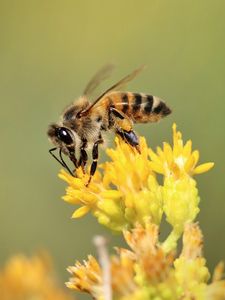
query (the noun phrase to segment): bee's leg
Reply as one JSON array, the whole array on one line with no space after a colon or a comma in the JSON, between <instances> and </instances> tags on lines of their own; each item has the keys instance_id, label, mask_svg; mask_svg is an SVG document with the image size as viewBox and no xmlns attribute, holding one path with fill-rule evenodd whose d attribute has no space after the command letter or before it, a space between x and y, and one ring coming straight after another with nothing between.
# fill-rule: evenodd
<instances>
[{"instance_id":1,"label":"bee's leg","mask_svg":"<svg viewBox=\"0 0 225 300\"><path fill-rule=\"evenodd\" d=\"M78 162L78 168L80 165L83 171L84 174L85 172L85 166L87 162L88 158L88 157L87 153L85 149L87 146L87 140L85 139L83 139L82 142L80 149L80 158Z\"/></svg>"},{"instance_id":2,"label":"bee's leg","mask_svg":"<svg viewBox=\"0 0 225 300\"><path fill-rule=\"evenodd\" d=\"M117 134L127 143L133 147L140 153L140 150L138 138L133 130L133 123L131 119L126 115L122 112L117 110L117 109L111 107L110 109L111 113L111 117L114 123L114 127L116 128L116 134Z\"/></svg>"},{"instance_id":3,"label":"bee's leg","mask_svg":"<svg viewBox=\"0 0 225 300\"><path fill-rule=\"evenodd\" d=\"M133 128L133 121L126 115L122 112L118 110L113 107L110 107L110 118L115 128L119 130L124 130L128 132L132 130Z\"/></svg>"},{"instance_id":4,"label":"bee's leg","mask_svg":"<svg viewBox=\"0 0 225 300\"><path fill-rule=\"evenodd\" d=\"M141 153L140 150L139 141L137 136L133 130L132 130L128 132L124 130L120 129L121 130L117 130L116 133L117 134L127 143L131 146L135 148L139 153Z\"/></svg>"},{"instance_id":5,"label":"bee's leg","mask_svg":"<svg viewBox=\"0 0 225 300\"><path fill-rule=\"evenodd\" d=\"M77 160L75 155L75 151L74 148L68 148L70 147L67 148L69 152L69 157L71 161L71 163L72 161L75 167L75 168L74 172L78 166Z\"/></svg>"},{"instance_id":6,"label":"bee's leg","mask_svg":"<svg viewBox=\"0 0 225 300\"><path fill-rule=\"evenodd\" d=\"M94 143L92 151L92 158L93 160L91 166L89 179L87 185L88 186L91 180L91 179L95 173L97 167L98 157L98 148L99 144L103 143L103 140L100 134L99 139L100 140L98 140Z\"/></svg>"}]
</instances>

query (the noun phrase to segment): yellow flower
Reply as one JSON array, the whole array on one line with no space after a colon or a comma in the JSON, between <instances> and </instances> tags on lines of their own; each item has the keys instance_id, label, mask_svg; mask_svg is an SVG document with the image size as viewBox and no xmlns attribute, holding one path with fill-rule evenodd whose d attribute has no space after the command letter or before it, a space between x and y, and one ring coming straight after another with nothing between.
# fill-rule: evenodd
<instances>
[{"instance_id":1,"label":"yellow flower","mask_svg":"<svg viewBox=\"0 0 225 300\"><path fill-rule=\"evenodd\" d=\"M65 292L59 286L53 272L50 259L45 253L41 255L37 255L29 258L23 255L17 255L11 258L7 263L4 269L0 271L0 300L30 300L34 299L47 300L72 300L72 298Z\"/></svg>"},{"instance_id":2,"label":"yellow flower","mask_svg":"<svg viewBox=\"0 0 225 300\"><path fill-rule=\"evenodd\" d=\"M189 223L185 227L183 238L183 248L180 257L176 259L174 263L175 271L176 278L178 283L182 289L182 299L186 299L211 300L209 299L217 300L221 300L225 299L225 282L222 278L224 267L222 263L218 264L214 272L212 283L208 284L210 276L208 269L206 266L206 259L202 256L203 240L203 236L198 224Z\"/></svg>"},{"instance_id":3,"label":"yellow flower","mask_svg":"<svg viewBox=\"0 0 225 300\"><path fill-rule=\"evenodd\" d=\"M88 260L83 262L83 264L77 261L74 266L70 266L68 269L72 276L66 284L68 288L81 292L88 293L95 299L100 300L104 300L103 289L103 273L101 268L98 262L93 256L89 255ZM118 255L111 256L111 267L110 269L112 281L111 283L112 289L115 295L119 295L119 297L125 296L132 293L137 289L136 285L134 281L134 257L131 252L125 249L117 249Z\"/></svg>"},{"instance_id":4,"label":"yellow flower","mask_svg":"<svg viewBox=\"0 0 225 300\"><path fill-rule=\"evenodd\" d=\"M206 266L205 267L206 261L202 256L203 238L200 229L197 224L186 224L183 239L183 248L180 257L174 262L176 278L179 284L182 288L182 292L184 299L191 299L191 297L195 299L205 299L207 284L208 279L209 281L209 272Z\"/></svg>"},{"instance_id":5,"label":"yellow flower","mask_svg":"<svg viewBox=\"0 0 225 300\"><path fill-rule=\"evenodd\" d=\"M137 289L137 286L134 280L135 274L134 263L135 265L135 258L134 254L130 251L126 249L117 249L118 255L115 255L111 257L111 275L112 281L111 285L112 285L113 294L118 296L121 297L126 297L127 295L131 295L135 293Z\"/></svg>"},{"instance_id":6,"label":"yellow flower","mask_svg":"<svg viewBox=\"0 0 225 300\"><path fill-rule=\"evenodd\" d=\"M111 267L110 272L112 297L117 300L147 300L151 299L168 300L179 300L183 299L188 300L194 299L199 300L221 300L225 299L225 281L221 279L223 271L223 265L219 264L214 273L212 283L208 283L209 277L209 272L206 266L206 261L202 255L203 237L198 225L191 223L186 225L183 238L183 247L180 256L175 259L174 253L166 254L159 240L159 229L157 225L147 222L144 228L139 223L130 231L124 230L124 237L131 250L125 249L117 249L117 254L112 256L110 260ZM99 264L93 257L89 256L88 261L84 261L84 265L77 262L74 267L68 267L72 276L67 284L71 289L89 293L94 299L101 300L106 299L103 294L103 272Z\"/></svg>"},{"instance_id":7,"label":"yellow flower","mask_svg":"<svg viewBox=\"0 0 225 300\"><path fill-rule=\"evenodd\" d=\"M211 284L207 286L206 295L205 299L208 300L214 299L217 300L221 300L225 299L225 280L221 280L224 276L224 262L220 262L216 267L213 274L212 278L212 282Z\"/></svg>"},{"instance_id":8,"label":"yellow flower","mask_svg":"<svg viewBox=\"0 0 225 300\"><path fill-rule=\"evenodd\" d=\"M102 164L103 175L97 172L88 186L86 186L88 179L88 174L83 174L81 169L77 169L77 177L75 178L63 171L59 175L60 178L66 181L69 185L66 191L66 196L63 197L64 200L72 204L78 204L82 206L74 212L72 217L76 218L82 216L90 210L100 223L116 231L121 231L125 228L129 227L133 227L136 222L144 224L146 220L150 218L154 223L159 224L163 213L162 188L158 183L150 167L150 162L148 159L148 149L144 138L140 138L140 145L141 155L135 150L118 138L116 138L116 150L108 149L107 154L111 157L112 161Z\"/></svg>"},{"instance_id":9,"label":"yellow flower","mask_svg":"<svg viewBox=\"0 0 225 300\"><path fill-rule=\"evenodd\" d=\"M173 124L173 148L167 143L165 142L162 149L158 146L156 153L149 148L149 154L152 162L150 163L152 170L167 177L173 176L177 179L187 175L191 176L197 174L203 173L208 171L213 167L214 163L211 162L202 164L198 166L196 166L198 162L199 158L199 152L196 150L192 152L192 141L188 140L185 145L183 141L181 132L176 130L176 124Z\"/></svg>"},{"instance_id":10,"label":"yellow flower","mask_svg":"<svg viewBox=\"0 0 225 300\"><path fill-rule=\"evenodd\" d=\"M104 181L117 187L123 193L132 192L130 193L135 193L148 187L148 181L149 175L153 174L150 167L150 162L148 159L148 149L145 138L140 138L140 148L141 154L140 154L119 138L116 138L116 149L107 149L107 153L112 160L113 161L103 164L103 168L105 172Z\"/></svg>"},{"instance_id":11,"label":"yellow flower","mask_svg":"<svg viewBox=\"0 0 225 300\"><path fill-rule=\"evenodd\" d=\"M88 175L77 169L77 179L62 171L59 176L68 182L69 186L64 201L82 206L73 213L73 217L81 217L89 211L97 218L100 223L114 230L123 232L124 238L130 249L117 249L117 254L111 257L110 262L107 261L109 275L103 278L107 268L102 269L96 260L91 256L82 264L76 262L75 266L68 269L73 274L67 286L72 289L90 293L94 299L101 300L105 298L104 292L110 291L114 300L189 300L193 299L200 300L211 299L220 300L225 299L225 282L222 278L223 267L220 263L214 273L212 282L208 283L210 275L206 265L206 261L202 254L203 238L198 225L193 223L199 211L199 196L196 182L193 178L193 175L205 172L212 168L213 163L208 163L197 166L199 151L192 151L191 141L188 141L184 146L181 133L176 131L176 125L173 125L173 147L165 142L163 149L158 148L156 153L147 147L145 139L140 137L140 154L118 138L116 138L116 149L107 149L107 153L111 160L99 166L102 172L98 171L87 188ZM163 214L172 228L165 240L159 240L159 230ZM177 250L177 240L183 236L183 247L179 256L175 257ZM163 174L163 183L159 185L158 174ZM103 260L99 259L103 265Z\"/></svg>"},{"instance_id":12,"label":"yellow flower","mask_svg":"<svg viewBox=\"0 0 225 300\"><path fill-rule=\"evenodd\" d=\"M66 284L68 288L83 292L88 293L92 295L94 299L103 300L102 274L102 271L98 263L94 257L90 255L89 254L88 259L88 260L83 262L83 264L77 261L74 266L70 266L68 269L72 276L70 279L70 281L66 283Z\"/></svg>"},{"instance_id":13,"label":"yellow flower","mask_svg":"<svg viewBox=\"0 0 225 300\"><path fill-rule=\"evenodd\" d=\"M135 264L134 268L135 272L135 280L137 287L134 297L134 299L169 299L173 300L178 299L177 283L175 279L173 266L174 254L173 252L165 253L159 241L159 229L157 225L147 222L145 227L137 224L135 228L130 231L124 231L124 238L133 251L135 258Z\"/></svg>"},{"instance_id":14,"label":"yellow flower","mask_svg":"<svg viewBox=\"0 0 225 300\"><path fill-rule=\"evenodd\" d=\"M184 146L181 133L176 131L176 125L173 125L173 147L164 142L164 149L158 148L156 153L147 147L144 137L140 138L140 154L119 138L116 138L116 149L107 149L107 153L111 160L101 165L100 168L103 172L97 171L90 184L87 186L89 175L83 173L81 169L77 169L76 178L62 170L59 177L66 181L69 185L63 198L67 202L80 206L72 215L73 218L81 217L90 211L97 218L99 223L110 228L115 231L122 231L125 229L134 227L136 223L145 225L146 221L150 219L152 223L159 225L163 214L165 212L167 222L173 227L172 231L164 245L164 250L168 252L176 248L176 244L182 233L185 224L194 220L199 211L198 205L200 200L198 194L196 183L191 175L207 171L213 166L212 162L195 167L199 158L199 151L191 151L191 141L188 141ZM163 185L158 184L157 172L164 174L164 178Z\"/></svg>"},{"instance_id":15,"label":"yellow flower","mask_svg":"<svg viewBox=\"0 0 225 300\"><path fill-rule=\"evenodd\" d=\"M81 168L76 170L76 178L72 176L63 170L60 172L59 177L67 182L69 186L66 191L66 195L62 198L67 202L73 204L82 204L81 208L77 209L74 213L72 217L75 218L81 217L86 214L90 210L96 208L96 203L101 195L101 191L105 189L101 184L101 176L98 171L87 188L86 183L88 180L88 175L83 173Z\"/></svg>"},{"instance_id":16,"label":"yellow flower","mask_svg":"<svg viewBox=\"0 0 225 300\"><path fill-rule=\"evenodd\" d=\"M171 225L173 229L167 239L164 243L163 247L166 252L170 252L171 250L176 248L177 241L182 234L185 224L189 223L194 221L199 211L199 206L200 199L198 195L198 190L196 186L196 181L192 178L188 176L183 177L177 180L172 176L165 179L163 189L163 200L164 204L163 206L163 210L165 214L167 222Z\"/></svg>"},{"instance_id":17,"label":"yellow flower","mask_svg":"<svg viewBox=\"0 0 225 300\"><path fill-rule=\"evenodd\" d=\"M161 247L158 240L159 233L159 229L157 225L147 222L144 228L138 224L136 226L132 231L124 231L124 237L127 243L131 248L135 254L135 258L139 265L140 269L139 276L142 272L148 282L151 282L152 285L163 280L167 277L170 266L173 260L173 253L166 254Z\"/></svg>"}]
</instances>

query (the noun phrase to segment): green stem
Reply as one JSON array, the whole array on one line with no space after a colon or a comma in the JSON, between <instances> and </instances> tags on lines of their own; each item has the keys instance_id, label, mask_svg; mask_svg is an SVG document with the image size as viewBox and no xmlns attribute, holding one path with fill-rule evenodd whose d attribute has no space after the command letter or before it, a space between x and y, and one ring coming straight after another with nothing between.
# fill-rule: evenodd
<instances>
[{"instance_id":1,"label":"green stem","mask_svg":"<svg viewBox=\"0 0 225 300\"><path fill-rule=\"evenodd\" d=\"M165 253L167 253L171 252L171 251L176 249L177 245L177 242L180 237L181 237L182 233L182 231L174 228L169 235L165 241L163 242L162 247Z\"/></svg>"}]
</instances>

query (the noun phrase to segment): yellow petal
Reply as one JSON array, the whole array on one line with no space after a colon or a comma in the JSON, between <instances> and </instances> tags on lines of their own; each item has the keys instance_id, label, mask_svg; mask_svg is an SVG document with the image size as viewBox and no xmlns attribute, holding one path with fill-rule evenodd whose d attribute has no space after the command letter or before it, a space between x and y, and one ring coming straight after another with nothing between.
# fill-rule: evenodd
<instances>
[{"instance_id":1,"label":"yellow petal","mask_svg":"<svg viewBox=\"0 0 225 300\"><path fill-rule=\"evenodd\" d=\"M97 196L93 193L77 190L74 190L69 193L67 193L70 197L76 199L75 201L79 201L80 203L91 204L95 203L97 199Z\"/></svg>"},{"instance_id":2,"label":"yellow petal","mask_svg":"<svg viewBox=\"0 0 225 300\"><path fill-rule=\"evenodd\" d=\"M161 164L161 161L157 154L156 154L150 147L148 152L151 159L151 160L156 162L160 164Z\"/></svg>"},{"instance_id":3,"label":"yellow petal","mask_svg":"<svg viewBox=\"0 0 225 300\"><path fill-rule=\"evenodd\" d=\"M173 141L174 147L176 147L178 143L178 138L177 133L176 129L177 131L177 126L175 122L172 127L173 133Z\"/></svg>"},{"instance_id":4,"label":"yellow petal","mask_svg":"<svg viewBox=\"0 0 225 300\"><path fill-rule=\"evenodd\" d=\"M163 150L159 147L157 147L156 150L158 155L161 160L165 160L165 154Z\"/></svg>"},{"instance_id":5,"label":"yellow petal","mask_svg":"<svg viewBox=\"0 0 225 300\"><path fill-rule=\"evenodd\" d=\"M194 174L199 174L209 171L214 165L214 163L212 162L208 162L210 163L205 163L200 165L194 169Z\"/></svg>"},{"instance_id":6,"label":"yellow petal","mask_svg":"<svg viewBox=\"0 0 225 300\"><path fill-rule=\"evenodd\" d=\"M62 169L58 175L59 178L65 181L70 184L72 182L71 178L73 178L71 175L66 172L64 172L66 171Z\"/></svg>"},{"instance_id":7,"label":"yellow petal","mask_svg":"<svg viewBox=\"0 0 225 300\"><path fill-rule=\"evenodd\" d=\"M199 158L199 152L200 151L196 150L192 153L192 157L193 155L195 162L195 166L198 162Z\"/></svg>"},{"instance_id":8,"label":"yellow petal","mask_svg":"<svg viewBox=\"0 0 225 300\"><path fill-rule=\"evenodd\" d=\"M122 197L123 195L123 193L117 190L106 190L108 191L104 191L100 193L100 196L103 198L114 199L118 199Z\"/></svg>"},{"instance_id":9,"label":"yellow petal","mask_svg":"<svg viewBox=\"0 0 225 300\"><path fill-rule=\"evenodd\" d=\"M152 172L153 171L160 174L164 174L165 172L165 171L161 164L155 163L156 162L151 162L149 163L151 170L152 168Z\"/></svg>"},{"instance_id":10,"label":"yellow petal","mask_svg":"<svg viewBox=\"0 0 225 300\"><path fill-rule=\"evenodd\" d=\"M213 273L212 282L215 282L221 280L223 278L224 270L224 262L222 261L220 262L219 262L215 268Z\"/></svg>"},{"instance_id":11,"label":"yellow petal","mask_svg":"<svg viewBox=\"0 0 225 300\"><path fill-rule=\"evenodd\" d=\"M73 213L72 218L79 218L83 216L89 212L90 208L89 206L82 206Z\"/></svg>"},{"instance_id":12,"label":"yellow petal","mask_svg":"<svg viewBox=\"0 0 225 300\"><path fill-rule=\"evenodd\" d=\"M170 164L172 162L173 156L173 152L171 147L168 143L164 142L163 144L164 148L164 152L166 157L167 162Z\"/></svg>"},{"instance_id":13,"label":"yellow petal","mask_svg":"<svg viewBox=\"0 0 225 300\"><path fill-rule=\"evenodd\" d=\"M178 165L174 162L173 162L170 167L171 170L174 174L175 178L177 178L178 179L181 175L181 171Z\"/></svg>"},{"instance_id":14,"label":"yellow petal","mask_svg":"<svg viewBox=\"0 0 225 300\"><path fill-rule=\"evenodd\" d=\"M188 173L192 171L195 165L195 157L192 155L191 155L186 162L184 167L186 172Z\"/></svg>"},{"instance_id":15,"label":"yellow petal","mask_svg":"<svg viewBox=\"0 0 225 300\"><path fill-rule=\"evenodd\" d=\"M69 195L66 195L61 198L66 202L70 203L71 204L79 204L81 201L80 200Z\"/></svg>"},{"instance_id":16,"label":"yellow petal","mask_svg":"<svg viewBox=\"0 0 225 300\"><path fill-rule=\"evenodd\" d=\"M192 145L192 141L190 140L188 140L185 145L183 149L183 156L185 157L189 157L191 155Z\"/></svg>"}]
</instances>

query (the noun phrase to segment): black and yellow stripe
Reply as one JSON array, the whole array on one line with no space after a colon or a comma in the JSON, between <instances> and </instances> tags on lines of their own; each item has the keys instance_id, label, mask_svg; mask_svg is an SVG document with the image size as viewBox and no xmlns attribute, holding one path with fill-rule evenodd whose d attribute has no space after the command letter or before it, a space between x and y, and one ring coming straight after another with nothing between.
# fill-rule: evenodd
<instances>
[{"instance_id":1,"label":"black and yellow stripe","mask_svg":"<svg viewBox=\"0 0 225 300\"><path fill-rule=\"evenodd\" d=\"M140 111L141 110L141 106L143 102L143 98L141 94L135 93L133 93L134 101L133 99L132 107L132 111L134 114Z\"/></svg>"},{"instance_id":2,"label":"black and yellow stripe","mask_svg":"<svg viewBox=\"0 0 225 300\"><path fill-rule=\"evenodd\" d=\"M152 111L152 109L154 98L152 95L147 95L146 98L146 103L144 107L144 113L146 114L150 114Z\"/></svg>"},{"instance_id":3,"label":"black and yellow stripe","mask_svg":"<svg viewBox=\"0 0 225 300\"><path fill-rule=\"evenodd\" d=\"M164 117L170 114L171 112L170 108L166 105L164 101L155 96L145 94L141 93L134 93L126 92L128 93L118 92L113 92L107 97L105 97L109 99L107 100L108 106L112 106L118 110L121 111L129 117L135 122L138 123L155 122Z\"/></svg>"},{"instance_id":4,"label":"black and yellow stripe","mask_svg":"<svg viewBox=\"0 0 225 300\"><path fill-rule=\"evenodd\" d=\"M129 101L127 93L124 93L122 96L122 104L123 102L122 112L126 114L129 108Z\"/></svg>"}]
</instances>

